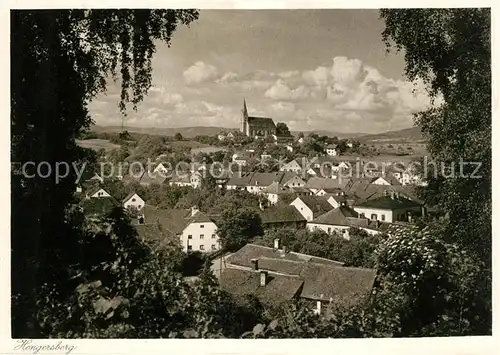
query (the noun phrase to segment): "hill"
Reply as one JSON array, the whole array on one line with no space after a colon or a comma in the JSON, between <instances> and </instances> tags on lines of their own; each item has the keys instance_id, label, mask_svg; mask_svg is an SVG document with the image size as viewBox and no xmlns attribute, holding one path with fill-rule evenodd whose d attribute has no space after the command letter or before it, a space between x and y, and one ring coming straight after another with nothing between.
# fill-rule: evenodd
<instances>
[{"instance_id":1,"label":"hill","mask_svg":"<svg viewBox=\"0 0 500 355\"><path fill-rule=\"evenodd\" d=\"M137 133L153 135L172 136L179 132L182 136L188 138L192 138L198 135L207 135L212 136L217 134L222 131L226 132L231 131L236 129L234 128L212 127L183 127L177 128L155 127L135 127L125 126L123 129L129 132L133 133ZM99 133L117 133L122 131L122 127L120 126L103 126L95 125L91 127L92 131Z\"/></svg>"},{"instance_id":2,"label":"hill","mask_svg":"<svg viewBox=\"0 0 500 355\"><path fill-rule=\"evenodd\" d=\"M382 133L359 136L356 139L363 143L424 143L425 141L421 131L420 127L416 126L416 127L409 128L395 131L390 131Z\"/></svg>"}]
</instances>

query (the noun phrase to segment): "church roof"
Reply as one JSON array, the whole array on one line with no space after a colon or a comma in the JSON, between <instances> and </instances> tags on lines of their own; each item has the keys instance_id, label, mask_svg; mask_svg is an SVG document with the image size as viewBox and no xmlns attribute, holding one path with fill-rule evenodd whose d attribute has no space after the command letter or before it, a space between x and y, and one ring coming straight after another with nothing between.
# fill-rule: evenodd
<instances>
[{"instance_id":1,"label":"church roof","mask_svg":"<svg viewBox=\"0 0 500 355\"><path fill-rule=\"evenodd\" d=\"M275 128L275 124L272 118L264 117L257 117L249 116L247 122L248 120L248 124L253 125L261 126L265 126L271 128Z\"/></svg>"}]
</instances>

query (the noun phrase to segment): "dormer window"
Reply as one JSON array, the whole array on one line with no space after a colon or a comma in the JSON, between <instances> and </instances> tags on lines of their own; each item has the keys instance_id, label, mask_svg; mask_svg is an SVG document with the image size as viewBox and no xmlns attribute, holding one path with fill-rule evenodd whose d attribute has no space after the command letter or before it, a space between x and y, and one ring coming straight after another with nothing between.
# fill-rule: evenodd
<instances>
[{"instance_id":1,"label":"dormer window","mask_svg":"<svg viewBox=\"0 0 500 355\"><path fill-rule=\"evenodd\" d=\"M136 202L136 199L134 198L132 198L132 202Z\"/></svg>"}]
</instances>

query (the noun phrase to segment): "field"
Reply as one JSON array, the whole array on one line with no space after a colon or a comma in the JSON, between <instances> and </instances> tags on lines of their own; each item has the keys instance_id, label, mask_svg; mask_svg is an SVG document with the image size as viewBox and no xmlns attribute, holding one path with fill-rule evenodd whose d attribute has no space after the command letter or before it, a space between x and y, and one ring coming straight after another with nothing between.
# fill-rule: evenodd
<instances>
[{"instance_id":1,"label":"field","mask_svg":"<svg viewBox=\"0 0 500 355\"><path fill-rule=\"evenodd\" d=\"M209 154L214 153L220 151L227 151L227 149L222 147L206 146L207 147L203 147L195 148L191 149L191 153L194 155L201 153Z\"/></svg>"},{"instance_id":2,"label":"field","mask_svg":"<svg viewBox=\"0 0 500 355\"><path fill-rule=\"evenodd\" d=\"M97 151L101 149L105 149L107 151L115 149L120 148L120 145L115 144L110 142L110 141L102 139L89 139L87 140L76 140L77 145L81 147L86 148L92 149Z\"/></svg>"}]
</instances>

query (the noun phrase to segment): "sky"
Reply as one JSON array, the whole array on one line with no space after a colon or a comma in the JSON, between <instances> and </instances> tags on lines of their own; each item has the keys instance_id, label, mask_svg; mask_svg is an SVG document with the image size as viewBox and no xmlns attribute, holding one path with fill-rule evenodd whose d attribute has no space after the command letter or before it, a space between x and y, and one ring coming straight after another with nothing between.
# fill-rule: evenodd
<instances>
[{"instance_id":1,"label":"sky","mask_svg":"<svg viewBox=\"0 0 500 355\"><path fill-rule=\"evenodd\" d=\"M201 10L199 19L189 26L179 27L173 37L170 46L159 42L153 61L153 86L136 112L131 112L124 120L125 126L169 127L211 126L233 128L240 128L242 104L245 98L250 116L272 117L275 122L285 122L292 131L325 130L346 133L375 133L406 128L413 126L412 113L429 107L429 99L422 83L411 83L404 77L404 54L391 51L388 55L381 36L384 26L376 10ZM98 125L121 125L122 119L117 106L119 98L119 84L109 81L107 95L99 95L90 105L91 116Z\"/></svg>"}]
</instances>

